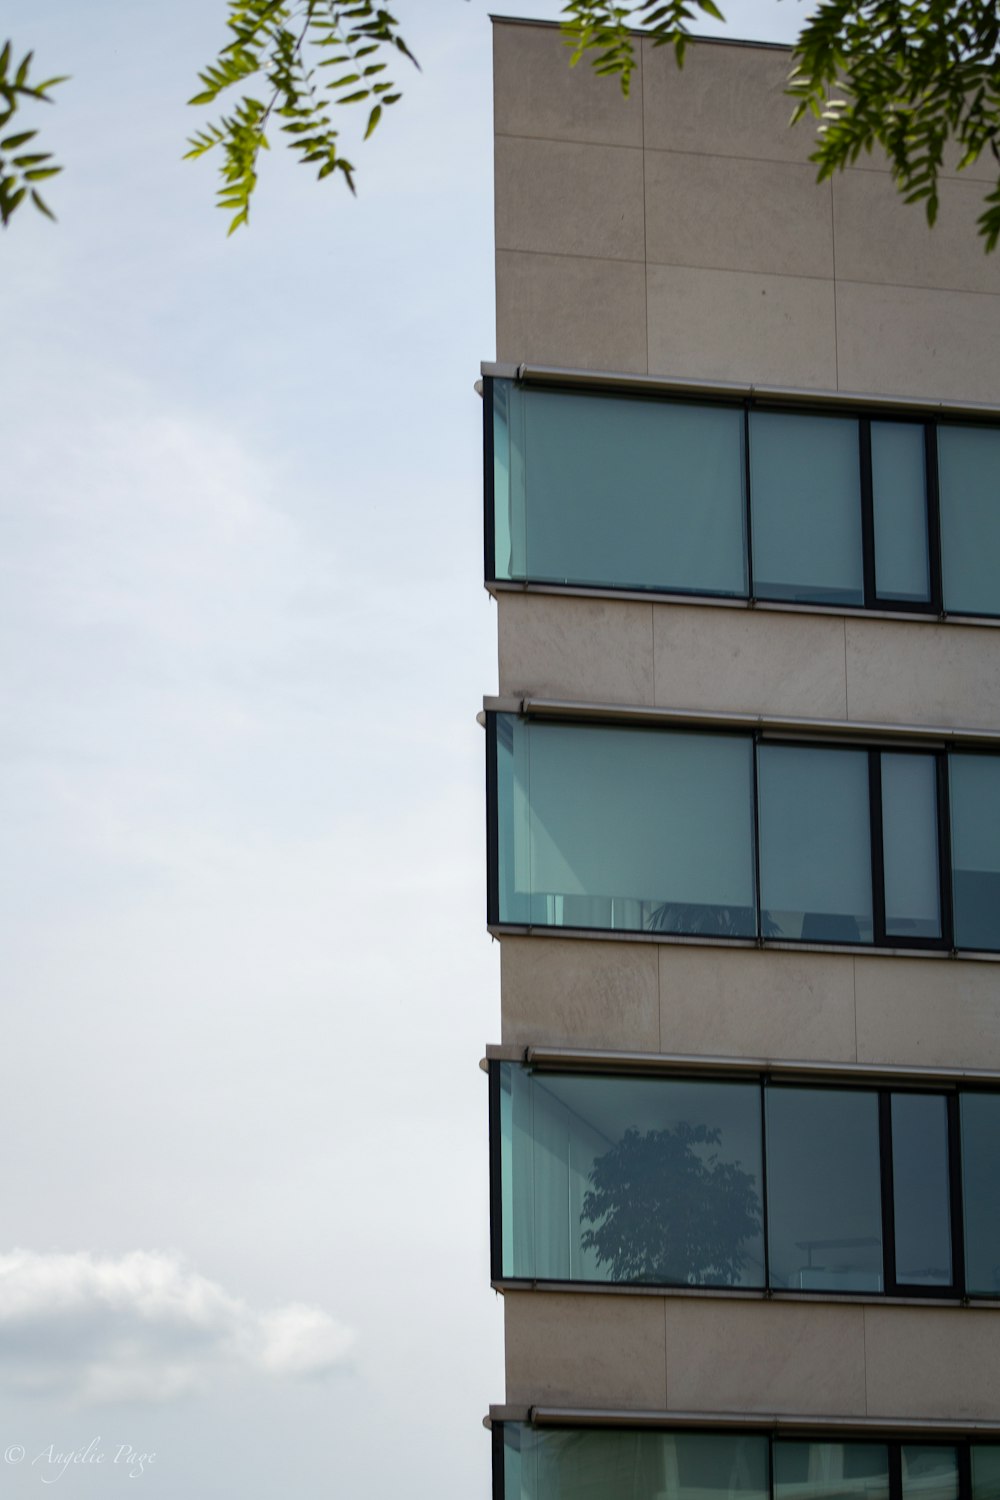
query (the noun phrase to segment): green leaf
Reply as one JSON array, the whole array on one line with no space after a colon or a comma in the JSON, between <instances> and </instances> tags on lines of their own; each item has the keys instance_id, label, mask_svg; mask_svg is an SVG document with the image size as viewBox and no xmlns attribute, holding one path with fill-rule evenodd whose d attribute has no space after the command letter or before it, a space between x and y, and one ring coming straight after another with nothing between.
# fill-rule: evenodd
<instances>
[{"instance_id":1,"label":"green leaf","mask_svg":"<svg viewBox=\"0 0 1000 1500\"><path fill-rule=\"evenodd\" d=\"M55 223L56 217L37 191L31 190L31 199L36 208ZM45 175L51 175L51 173L46 173Z\"/></svg>"}]
</instances>

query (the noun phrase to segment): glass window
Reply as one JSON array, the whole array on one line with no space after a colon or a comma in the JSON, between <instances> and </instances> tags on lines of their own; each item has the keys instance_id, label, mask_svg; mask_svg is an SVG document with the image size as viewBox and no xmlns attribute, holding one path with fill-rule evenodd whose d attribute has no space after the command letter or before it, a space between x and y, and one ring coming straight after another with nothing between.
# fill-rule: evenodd
<instances>
[{"instance_id":1,"label":"glass window","mask_svg":"<svg viewBox=\"0 0 1000 1500\"><path fill-rule=\"evenodd\" d=\"M871 442L876 594L880 600L921 603L930 600L926 492L926 463L923 425L873 421L870 426Z\"/></svg>"},{"instance_id":2,"label":"glass window","mask_svg":"<svg viewBox=\"0 0 1000 1500\"><path fill-rule=\"evenodd\" d=\"M504 1274L543 1279L760 1287L764 1286L759 1084L693 1080L624 1078L529 1072L518 1065L501 1065L501 1096L511 1102L502 1130Z\"/></svg>"},{"instance_id":3,"label":"glass window","mask_svg":"<svg viewBox=\"0 0 1000 1500\"><path fill-rule=\"evenodd\" d=\"M949 758L955 945L960 948L990 950L1000 949L1000 757L970 754L962 755L953 754Z\"/></svg>"},{"instance_id":4,"label":"glass window","mask_svg":"<svg viewBox=\"0 0 1000 1500\"><path fill-rule=\"evenodd\" d=\"M928 755L885 753L881 757L883 844L886 931L889 936L938 938L941 933L937 813L936 760Z\"/></svg>"},{"instance_id":5,"label":"glass window","mask_svg":"<svg viewBox=\"0 0 1000 1500\"><path fill-rule=\"evenodd\" d=\"M938 428L938 445L943 601L945 610L981 614L1000 614L1000 433L999 429L941 424Z\"/></svg>"},{"instance_id":6,"label":"glass window","mask_svg":"<svg viewBox=\"0 0 1000 1500\"><path fill-rule=\"evenodd\" d=\"M900 1093L891 1097L891 1118L896 1281L903 1284L948 1287L953 1283L947 1105L944 1096Z\"/></svg>"},{"instance_id":7,"label":"glass window","mask_svg":"<svg viewBox=\"0 0 1000 1500\"><path fill-rule=\"evenodd\" d=\"M884 1444L868 1443L787 1442L775 1441L773 1449L774 1483L774 1500L889 1500L888 1449Z\"/></svg>"},{"instance_id":8,"label":"glass window","mask_svg":"<svg viewBox=\"0 0 1000 1500\"><path fill-rule=\"evenodd\" d=\"M1000 1500L1000 1445L990 1445L985 1444L971 1446L972 1496L974 1500Z\"/></svg>"},{"instance_id":9,"label":"glass window","mask_svg":"<svg viewBox=\"0 0 1000 1500\"><path fill-rule=\"evenodd\" d=\"M497 577L731 595L747 593L742 409L738 408L528 389L497 381L494 386L495 548Z\"/></svg>"},{"instance_id":10,"label":"glass window","mask_svg":"<svg viewBox=\"0 0 1000 1500\"><path fill-rule=\"evenodd\" d=\"M762 936L818 941L872 942L873 938L868 771L867 751L761 745L758 752L759 780L761 916Z\"/></svg>"},{"instance_id":11,"label":"glass window","mask_svg":"<svg viewBox=\"0 0 1000 1500\"><path fill-rule=\"evenodd\" d=\"M877 1095L872 1091L771 1087L766 1090L766 1148L770 1278L772 1287L805 1290L877 1292L883 1290L880 1164Z\"/></svg>"},{"instance_id":12,"label":"glass window","mask_svg":"<svg viewBox=\"0 0 1000 1500\"><path fill-rule=\"evenodd\" d=\"M902 1500L959 1500L958 1450L952 1445L922 1444L902 1444L901 1449Z\"/></svg>"},{"instance_id":13,"label":"glass window","mask_svg":"<svg viewBox=\"0 0 1000 1500\"><path fill-rule=\"evenodd\" d=\"M769 1500L767 1436L724 1433L684 1433L595 1429L539 1429L504 1423L504 1500L652 1500Z\"/></svg>"},{"instance_id":14,"label":"glass window","mask_svg":"<svg viewBox=\"0 0 1000 1500\"><path fill-rule=\"evenodd\" d=\"M1000 1295L1000 1194L996 1191L1000 1178L1000 1095L969 1092L962 1095L960 1108L963 1199L967 1292L995 1297Z\"/></svg>"},{"instance_id":15,"label":"glass window","mask_svg":"<svg viewBox=\"0 0 1000 1500\"><path fill-rule=\"evenodd\" d=\"M864 605L858 425L854 419L787 413L750 413L750 454L754 592L759 598Z\"/></svg>"},{"instance_id":16,"label":"glass window","mask_svg":"<svg viewBox=\"0 0 1000 1500\"><path fill-rule=\"evenodd\" d=\"M749 737L681 733L648 729L533 723L507 715L497 715L500 921L571 927L752 936L756 933L753 843L752 743Z\"/></svg>"}]
</instances>

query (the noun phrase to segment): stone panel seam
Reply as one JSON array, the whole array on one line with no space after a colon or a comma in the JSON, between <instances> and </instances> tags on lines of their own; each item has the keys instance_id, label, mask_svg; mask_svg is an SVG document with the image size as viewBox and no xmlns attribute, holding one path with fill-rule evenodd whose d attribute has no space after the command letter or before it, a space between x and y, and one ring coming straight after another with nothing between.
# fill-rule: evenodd
<instances>
[{"instance_id":1,"label":"stone panel seam","mask_svg":"<svg viewBox=\"0 0 1000 1500\"><path fill-rule=\"evenodd\" d=\"M574 146L583 149L592 148L637 153L643 150L642 145L589 139L585 140L565 137L505 132L498 131L495 135L495 141L505 140L552 144L563 146Z\"/></svg>"},{"instance_id":2,"label":"stone panel seam","mask_svg":"<svg viewBox=\"0 0 1000 1500\"><path fill-rule=\"evenodd\" d=\"M708 152L651 145L645 148L649 153L661 156L680 158L689 158L693 160L711 159L736 163L759 162L763 165L785 167L802 172L809 172L811 182L815 185L814 163L784 158L774 158L755 155L745 155L736 153Z\"/></svg>"},{"instance_id":3,"label":"stone panel seam","mask_svg":"<svg viewBox=\"0 0 1000 1500\"><path fill-rule=\"evenodd\" d=\"M837 306L837 256L836 233L835 190L834 180L831 176L829 197L830 207L830 221L834 311L833 327L836 389L840 391L839 368L839 336Z\"/></svg>"},{"instance_id":4,"label":"stone panel seam","mask_svg":"<svg viewBox=\"0 0 1000 1500\"><path fill-rule=\"evenodd\" d=\"M739 162L758 162L769 165L796 167L808 167L812 165L808 160L804 162L791 158L764 156L756 153L747 155L728 152L702 151L687 149L679 150L668 147L649 146L648 149L662 155L671 155Z\"/></svg>"},{"instance_id":5,"label":"stone panel seam","mask_svg":"<svg viewBox=\"0 0 1000 1500\"><path fill-rule=\"evenodd\" d=\"M863 1390L864 1398L864 1412L866 1416L870 1415L869 1390L868 1332L868 1308L861 1308L863 1324L863 1352L864 1374Z\"/></svg>"},{"instance_id":6,"label":"stone panel seam","mask_svg":"<svg viewBox=\"0 0 1000 1500\"><path fill-rule=\"evenodd\" d=\"M698 272L708 271L726 275L751 276L765 276L772 280L786 282L817 282L823 284L833 284L833 275L819 275L811 273L789 273L770 270L762 270L753 266L734 267L730 266L712 265L705 263L694 264L687 262L650 259L647 264L668 269L692 270ZM872 283L879 286L883 283Z\"/></svg>"},{"instance_id":7,"label":"stone panel seam","mask_svg":"<svg viewBox=\"0 0 1000 1500\"><path fill-rule=\"evenodd\" d=\"M974 184L981 187L987 186L992 182L993 178L979 178L969 177L967 172L959 172L955 170L948 170L942 167L938 174L941 180L956 182L964 186ZM845 174L859 173L880 175L891 178L891 169L872 163L867 163L858 161L842 169Z\"/></svg>"},{"instance_id":8,"label":"stone panel seam","mask_svg":"<svg viewBox=\"0 0 1000 1500\"><path fill-rule=\"evenodd\" d=\"M1000 288L996 291L986 291L958 286L948 286L934 285L916 282L878 281L853 277L851 278L839 278L840 284L846 286L882 287L894 290L912 290L950 297L957 296L985 298L1000 302Z\"/></svg>"},{"instance_id":9,"label":"stone panel seam","mask_svg":"<svg viewBox=\"0 0 1000 1500\"><path fill-rule=\"evenodd\" d=\"M645 126L645 87L644 70L645 44L641 42L638 48L638 60L640 87L640 134L642 158L642 187L644 290L644 317L645 363L646 373L650 373L649 358L648 243L647 192Z\"/></svg>"},{"instance_id":10,"label":"stone panel seam","mask_svg":"<svg viewBox=\"0 0 1000 1500\"><path fill-rule=\"evenodd\" d=\"M557 251L538 251L509 246L496 246L496 254L512 254L563 261L569 259L584 261L599 264L634 265L644 267L646 263L641 259L608 255L601 256L576 254L571 252Z\"/></svg>"}]
</instances>

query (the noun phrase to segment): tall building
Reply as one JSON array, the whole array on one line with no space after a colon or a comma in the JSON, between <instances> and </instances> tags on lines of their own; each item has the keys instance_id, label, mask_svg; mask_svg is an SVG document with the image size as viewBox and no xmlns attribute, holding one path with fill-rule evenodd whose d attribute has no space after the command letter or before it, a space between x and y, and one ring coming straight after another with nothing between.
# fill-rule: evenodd
<instances>
[{"instance_id":1,"label":"tall building","mask_svg":"<svg viewBox=\"0 0 1000 1500\"><path fill-rule=\"evenodd\" d=\"M487 504L486 567L499 627L499 696L487 699L489 926L502 945L501 1041L489 1047L493 1279L505 1304L506 1390L491 1412L497 1500L576 1500L996 1500L1000 1479L1000 257L985 257L973 226L992 165L943 177L938 228L899 201L878 159L817 187L808 127L788 131L787 48L698 42L679 74L670 52L644 43L631 98L568 57L555 26L495 23L497 363L484 366Z\"/></svg>"}]
</instances>

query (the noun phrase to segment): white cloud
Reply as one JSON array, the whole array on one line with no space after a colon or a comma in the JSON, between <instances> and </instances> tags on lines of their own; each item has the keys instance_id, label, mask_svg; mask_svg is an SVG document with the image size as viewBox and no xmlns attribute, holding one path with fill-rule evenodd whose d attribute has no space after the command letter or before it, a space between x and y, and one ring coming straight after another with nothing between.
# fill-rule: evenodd
<instances>
[{"instance_id":1,"label":"white cloud","mask_svg":"<svg viewBox=\"0 0 1000 1500\"><path fill-rule=\"evenodd\" d=\"M18 1249L0 1256L0 1387L11 1393L60 1394L87 1403L134 1401L160 1402L201 1390L225 1372L249 1372L280 1379L321 1379L348 1361L355 1334L319 1307L296 1303L261 1313L185 1264L173 1253L137 1250L114 1259L86 1253L46 1253Z\"/></svg>"}]
</instances>

